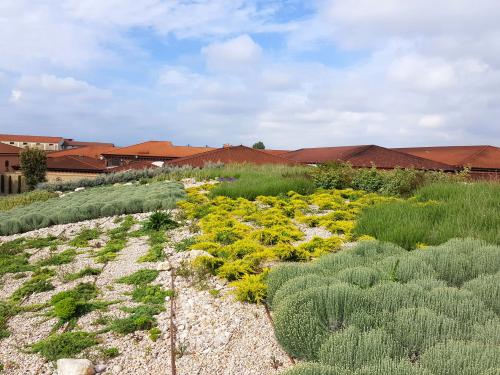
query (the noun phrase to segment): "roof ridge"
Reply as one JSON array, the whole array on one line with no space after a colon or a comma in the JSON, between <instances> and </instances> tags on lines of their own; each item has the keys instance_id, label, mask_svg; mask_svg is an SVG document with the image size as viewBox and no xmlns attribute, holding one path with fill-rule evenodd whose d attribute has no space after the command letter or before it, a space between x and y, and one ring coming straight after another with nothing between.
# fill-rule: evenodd
<instances>
[{"instance_id":1,"label":"roof ridge","mask_svg":"<svg viewBox=\"0 0 500 375\"><path fill-rule=\"evenodd\" d=\"M460 159L460 164L463 165L465 165L467 160L469 160L476 157L483 152L489 147L491 147L488 145L482 145L481 149L480 149L476 152L475 152L471 155L468 156L461 160Z\"/></svg>"},{"instance_id":2,"label":"roof ridge","mask_svg":"<svg viewBox=\"0 0 500 375\"><path fill-rule=\"evenodd\" d=\"M408 157L419 160L423 160L428 162L432 162L437 164L441 164L441 165L453 168L457 166L437 161L419 156L414 155L400 151L393 149L387 148L387 150L389 150L405 156Z\"/></svg>"}]
</instances>

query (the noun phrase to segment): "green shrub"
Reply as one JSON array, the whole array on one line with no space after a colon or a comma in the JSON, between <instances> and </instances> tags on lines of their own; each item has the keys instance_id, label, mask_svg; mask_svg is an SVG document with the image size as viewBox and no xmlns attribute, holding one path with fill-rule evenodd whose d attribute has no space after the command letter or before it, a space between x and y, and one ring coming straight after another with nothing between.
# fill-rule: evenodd
<instances>
[{"instance_id":1,"label":"green shrub","mask_svg":"<svg viewBox=\"0 0 500 375\"><path fill-rule=\"evenodd\" d=\"M77 254L76 250L74 249L68 249L60 253L52 255L49 258L42 260L36 264L40 266L52 266L66 264L71 263L75 258Z\"/></svg>"},{"instance_id":2,"label":"green shrub","mask_svg":"<svg viewBox=\"0 0 500 375\"><path fill-rule=\"evenodd\" d=\"M77 272L68 274L64 276L64 281L72 281L88 276L94 276L99 275L102 271L101 269L89 267L88 266L83 269Z\"/></svg>"},{"instance_id":3,"label":"green shrub","mask_svg":"<svg viewBox=\"0 0 500 375\"><path fill-rule=\"evenodd\" d=\"M146 230L151 230L155 231L172 229L177 227L180 225L172 217L170 212L157 211L153 213L143 225Z\"/></svg>"},{"instance_id":4,"label":"green shrub","mask_svg":"<svg viewBox=\"0 0 500 375\"><path fill-rule=\"evenodd\" d=\"M369 364L375 364L386 358L392 358L397 356L397 348L391 336L383 330L373 330L365 332L360 332L356 327L350 327L340 332L336 333L329 336L320 347L318 356L320 363L351 369L356 369Z\"/></svg>"},{"instance_id":5,"label":"green shrub","mask_svg":"<svg viewBox=\"0 0 500 375\"><path fill-rule=\"evenodd\" d=\"M29 190L33 190L37 184L45 181L46 172L47 168L47 155L45 151L35 148L26 148L21 151L19 156L19 160L22 173L25 178L26 184Z\"/></svg>"},{"instance_id":6,"label":"green shrub","mask_svg":"<svg viewBox=\"0 0 500 375\"><path fill-rule=\"evenodd\" d=\"M38 353L48 360L55 361L61 358L72 358L88 348L97 344L97 341L92 333L80 332L64 332L66 333L52 335L36 343L31 347L33 352Z\"/></svg>"},{"instance_id":7,"label":"green shrub","mask_svg":"<svg viewBox=\"0 0 500 375\"><path fill-rule=\"evenodd\" d=\"M90 240L98 239L101 233L99 229L95 228L91 229L85 228L72 240L69 243L70 246L79 247L79 248L88 247L88 244Z\"/></svg>"},{"instance_id":8,"label":"green shrub","mask_svg":"<svg viewBox=\"0 0 500 375\"><path fill-rule=\"evenodd\" d=\"M463 375L473 375L480 374L486 371L500 367L500 346L485 344L474 342L454 341L450 341L445 343L440 343L431 348L422 355L421 362L423 367L429 370L436 375L460 374Z\"/></svg>"},{"instance_id":9,"label":"green shrub","mask_svg":"<svg viewBox=\"0 0 500 375\"><path fill-rule=\"evenodd\" d=\"M351 249L321 257L315 263L304 265L293 264L275 267L268 275L268 301L273 311L276 339L290 355L302 360L320 362L327 367L317 371L337 371L336 366L354 374L419 374L472 374L493 373L497 366L500 321L496 308L498 297L497 279L500 269L500 247L488 245L480 240L451 240L440 246L408 252L396 246L373 241L362 243Z\"/></svg>"},{"instance_id":10,"label":"green shrub","mask_svg":"<svg viewBox=\"0 0 500 375\"><path fill-rule=\"evenodd\" d=\"M163 304L167 296L171 295L170 291L162 289L160 285L139 285L132 293L132 299L136 302L138 302L146 304L150 304L159 305Z\"/></svg>"},{"instance_id":11,"label":"green shrub","mask_svg":"<svg viewBox=\"0 0 500 375\"><path fill-rule=\"evenodd\" d=\"M148 330L155 326L156 322L154 316L160 313L164 309L160 306L154 305L140 305L133 308L124 308L125 311L131 314L128 317L114 320L109 324L108 329L114 332L124 335L140 330Z\"/></svg>"},{"instance_id":12,"label":"green shrub","mask_svg":"<svg viewBox=\"0 0 500 375\"><path fill-rule=\"evenodd\" d=\"M88 313L98 306L89 302L96 297L98 293L98 289L92 283L81 283L74 288L70 290L57 293L51 298L50 303L53 308L53 315L61 320L65 322Z\"/></svg>"},{"instance_id":13,"label":"green shrub","mask_svg":"<svg viewBox=\"0 0 500 375\"><path fill-rule=\"evenodd\" d=\"M17 309L15 305L13 303L5 301L0 301L0 340L10 335L10 333L7 329L7 321L17 313Z\"/></svg>"},{"instance_id":14,"label":"green shrub","mask_svg":"<svg viewBox=\"0 0 500 375\"><path fill-rule=\"evenodd\" d=\"M32 278L21 285L11 296L11 300L18 302L27 297L33 294L52 290L55 288L49 280L54 274L53 271L42 269L37 273L33 274Z\"/></svg>"},{"instance_id":15,"label":"green shrub","mask_svg":"<svg viewBox=\"0 0 500 375\"><path fill-rule=\"evenodd\" d=\"M131 275L125 276L117 280L117 282L132 285L141 285L148 284L155 280L159 276L159 271L155 270L146 269L142 269L137 271Z\"/></svg>"},{"instance_id":16,"label":"green shrub","mask_svg":"<svg viewBox=\"0 0 500 375\"><path fill-rule=\"evenodd\" d=\"M283 373L283 375L354 375L351 371L345 369L328 366L322 364L314 363L305 363L295 366Z\"/></svg>"},{"instance_id":17,"label":"green shrub","mask_svg":"<svg viewBox=\"0 0 500 375\"><path fill-rule=\"evenodd\" d=\"M119 356L120 354L119 349L114 347L110 347L112 348L103 348L100 350L102 355L103 359L111 359Z\"/></svg>"},{"instance_id":18,"label":"green shrub","mask_svg":"<svg viewBox=\"0 0 500 375\"><path fill-rule=\"evenodd\" d=\"M236 288L234 292L237 300L242 302L259 303L265 299L267 287L263 280L264 276L263 274L257 275L250 275L246 274L239 280L230 284Z\"/></svg>"}]
</instances>

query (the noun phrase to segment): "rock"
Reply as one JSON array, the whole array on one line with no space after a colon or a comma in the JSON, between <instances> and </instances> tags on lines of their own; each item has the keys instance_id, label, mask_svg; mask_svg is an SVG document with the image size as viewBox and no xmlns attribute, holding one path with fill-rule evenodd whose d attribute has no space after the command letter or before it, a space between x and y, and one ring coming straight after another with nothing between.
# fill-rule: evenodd
<instances>
[{"instance_id":1,"label":"rock","mask_svg":"<svg viewBox=\"0 0 500 375\"><path fill-rule=\"evenodd\" d=\"M134 184L132 182L128 182L123 184L125 186L130 186Z\"/></svg>"},{"instance_id":2,"label":"rock","mask_svg":"<svg viewBox=\"0 0 500 375\"><path fill-rule=\"evenodd\" d=\"M59 359L57 362L57 375L94 375L95 373L94 368L91 361L87 359Z\"/></svg>"},{"instance_id":3,"label":"rock","mask_svg":"<svg viewBox=\"0 0 500 375\"><path fill-rule=\"evenodd\" d=\"M121 373L123 369L122 366L118 365L114 365L112 369L112 373L117 375Z\"/></svg>"},{"instance_id":4,"label":"rock","mask_svg":"<svg viewBox=\"0 0 500 375\"><path fill-rule=\"evenodd\" d=\"M172 265L167 261L162 261L164 262L159 262L156 267L158 271L169 271L172 267Z\"/></svg>"},{"instance_id":5,"label":"rock","mask_svg":"<svg viewBox=\"0 0 500 375\"><path fill-rule=\"evenodd\" d=\"M85 190L85 187L79 187L74 190L76 192L77 192Z\"/></svg>"},{"instance_id":6,"label":"rock","mask_svg":"<svg viewBox=\"0 0 500 375\"><path fill-rule=\"evenodd\" d=\"M107 365L99 364L94 367L95 373L101 373L105 371L107 367L105 366Z\"/></svg>"}]
</instances>

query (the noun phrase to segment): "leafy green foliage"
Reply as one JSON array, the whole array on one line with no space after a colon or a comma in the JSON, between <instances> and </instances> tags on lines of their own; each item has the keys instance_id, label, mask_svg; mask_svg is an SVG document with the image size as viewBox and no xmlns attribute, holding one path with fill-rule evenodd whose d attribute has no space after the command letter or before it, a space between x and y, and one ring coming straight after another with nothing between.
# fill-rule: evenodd
<instances>
[{"instance_id":1,"label":"leafy green foliage","mask_svg":"<svg viewBox=\"0 0 500 375\"><path fill-rule=\"evenodd\" d=\"M7 329L7 323L9 319L17 313L17 309L15 305L13 303L6 301L0 301L0 340L3 338L8 337L10 334L8 330Z\"/></svg>"},{"instance_id":2,"label":"leafy green foliage","mask_svg":"<svg viewBox=\"0 0 500 375\"><path fill-rule=\"evenodd\" d=\"M121 278L117 280L117 282L132 285L141 285L150 283L156 279L160 272L156 270L142 269L130 275Z\"/></svg>"},{"instance_id":3,"label":"leafy green foliage","mask_svg":"<svg viewBox=\"0 0 500 375\"><path fill-rule=\"evenodd\" d=\"M33 274L31 279L22 284L11 296L12 301L18 302L27 297L33 294L53 290L54 286L52 284L49 280L54 274L54 271L47 269L40 269Z\"/></svg>"},{"instance_id":4,"label":"leafy green foliage","mask_svg":"<svg viewBox=\"0 0 500 375\"><path fill-rule=\"evenodd\" d=\"M108 329L114 332L125 335L140 330L148 330L155 326L156 322L154 316L163 311L163 307L155 305L140 305L133 308L124 308L124 311L131 313L126 318L116 319L112 321L108 327Z\"/></svg>"},{"instance_id":5,"label":"leafy green foliage","mask_svg":"<svg viewBox=\"0 0 500 375\"><path fill-rule=\"evenodd\" d=\"M75 258L77 254L76 250L74 249L67 249L60 253L51 255L49 258L42 260L37 264L40 266L52 266L66 264L71 263Z\"/></svg>"},{"instance_id":6,"label":"leafy green foliage","mask_svg":"<svg viewBox=\"0 0 500 375\"><path fill-rule=\"evenodd\" d=\"M120 354L119 349L114 347L110 347L112 348L102 348L100 351L102 355L103 359L111 359L119 356Z\"/></svg>"},{"instance_id":7,"label":"leafy green foliage","mask_svg":"<svg viewBox=\"0 0 500 375\"><path fill-rule=\"evenodd\" d=\"M173 293L167 290L163 290L160 285L142 285L134 289L132 293L132 299L137 302L148 304L159 305L163 304L165 300L165 297L173 295L171 294Z\"/></svg>"},{"instance_id":8,"label":"leafy green foliage","mask_svg":"<svg viewBox=\"0 0 500 375\"><path fill-rule=\"evenodd\" d=\"M478 238L494 244L500 244L500 205L500 185L492 183L452 184L444 184L440 183L423 187L418 191L415 200L386 202L364 209L359 218L354 232L358 235L367 234L380 240L392 242L409 249L415 248L420 242L430 245L436 245L456 237L469 237Z\"/></svg>"},{"instance_id":9,"label":"leafy green foliage","mask_svg":"<svg viewBox=\"0 0 500 375\"><path fill-rule=\"evenodd\" d=\"M102 271L102 270L98 268L86 267L85 268L77 272L65 275L64 278L65 281L72 281L88 276L94 276L99 275Z\"/></svg>"},{"instance_id":10,"label":"leafy green foliage","mask_svg":"<svg viewBox=\"0 0 500 375\"><path fill-rule=\"evenodd\" d=\"M312 171L311 175L316 186L325 189L339 189L352 188L372 192L380 193L388 195L408 197L421 186L435 182L467 181L467 172L454 174L430 171L421 171L410 168L406 169L396 168L390 171L378 170L374 165L371 169L363 168L356 169L345 163L334 162L321 165Z\"/></svg>"},{"instance_id":11,"label":"leafy green foliage","mask_svg":"<svg viewBox=\"0 0 500 375\"><path fill-rule=\"evenodd\" d=\"M265 148L265 146L263 142L261 141L257 141L259 142L254 143L252 147L252 148L262 150L266 149Z\"/></svg>"},{"instance_id":12,"label":"leafy green foliage","mask_svg":"<svg viewBox=\"0 0 500 375\"><path fill-rule=\"evenodd\" d=\"M268 275L268 302L273 310L276 337L286 351L297 358L319 363L321 365L305 365L297 373L328 374L340 371L353 375L384 374L480 374L493 372L499 367L500 317L498 313L498 277L500 269L500 247L471 239L454 239L442 245L409 252L396 246L375 241L364 242L351 249L319 258L315 263L304 265L294 264L277 266Z\"/></svg>"},{"instance_id":13,"label":"leafy green foliage","mask_svg":"<svg viewBox=\"0 0 500 375\"><path fill-rule=\"evenodd\" d=\"M89 302L96 297L98 292L97 288L92 283L82 283L71 290L60 292L51 297L50 303L53 308L53 315L64 321L68 321L72 319L83 315L93 310L95 306Z\"/></svg>"},{"instance_id":14,"label":"leafy green foliage","mask_svg":"<svg viewBox=\"0 0 500 375\"><path fill-rule=\"evenodd\" d=\"M162 229L165 230L172 229L177 227L180 225L172 217L171 213L162 211L156 211L145 221L143 225L146 230L158 231Z\"/></svg>"},{"instance_id":15,"label":"leafy green foliage","mask_svg":"<svg viewBox=\"0 0 500 375\"><path fill-rule=\"evenodd\" d=\"M97 344L97 341L92 334L84 332L67 332L60 334L54 334L32 345L32 351L40 354L48 360L53 361L63 358L72 358L88 348Z\"/></svg>"},{"instance_id":16,"label":"leafy green foliage","mask_svg":"<svg viewBox=\"0 0 500 375\"><path fill-rule=\"evenodd\" d=\"M261 303L265 299L266 293L266 286L263 280L265 275L264 274L254 275L250 275L246 274L239 280L232 283L231 285L235 287L236 289L235 293L236 299L242 302Z\"/></svg>"},{"instance_id":17,"label":"leafy green foliage","mask_svg":"<svg viewBox=\"0 0 500 375\"><path fill-rule=\"evenodd\" d=\"M22 207L17 207L7 211L0 211L0 235L7 235L24 232L57 224L62 224L115 215L170 209L174 208L177 200L185 195L181 184L173 182L159 182L146 185L128 186L108 186L90 189L67 195L57 199L52 199L42 202L38 202Z\"/></svg>"},{"instance_id":18,"label":"leafy green foliage","mask_svg":"<svg viewBox=\"0 0 500 375\"><path fill-rule=\"evenodd\" d=\"M26 183L29 190L33 190L37 185L39 183L45 181L46 172L47 168L47 156L45 151L34 148L26 148L21 151L20 155L20 164L23 176L25 177Z\"/></svg>"},{"instance_id":19,"label":"leafy green foliage","mask_svg":"<svg viewBox=\"0 0 500 375\"><path fill-rule=\"evenodd\" d=\"M80 248L88 247L90 239L91 240L98 239L101 232L98 228L94 228L90 229L89 228L85 228L72 240L69 243L70 246L72 246Z\"/></svg>"}]
</instances>

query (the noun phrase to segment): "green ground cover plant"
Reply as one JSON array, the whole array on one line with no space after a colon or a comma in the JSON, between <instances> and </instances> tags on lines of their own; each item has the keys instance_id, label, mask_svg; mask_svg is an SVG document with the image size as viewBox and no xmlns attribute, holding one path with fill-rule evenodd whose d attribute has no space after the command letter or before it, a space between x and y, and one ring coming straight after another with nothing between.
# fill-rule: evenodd
<instances>
[{"instance_id":1,"label":"green ground cover plant","mask_svg":"<svg viewBox=\"0 0 500 375\"><path fill-rule=\"evenodd\" d=\"M19 194L0 197L0 211L7 211L17 207L25 206L35 202L39 202L48 200L52 198L57 197L57 194L49 191L38 190Z\"/></svg>"},{"instance_id":2,"label":"green ground cover plant","mask_svg":"<svg viewBox=\"0 0 500 375\"><path fill-rule=\"evenodd\" d=\"M98 239L101 233L102 232L98 229L100 228L84 228L81 232L76 235L69 243L70 246L72 246L80 248L88 247L89 245L89 241L92 240Z\"/></svg>"},{"instance_id":3,"label":"green ground cover plant","mask_svg":"<svg viewBox=\"0 0 500 375\"><path fill-rule=\"evenodd\" d=\"M165 181L146 185L118 186L108 186L90 189L70 194L63 197L42 202L36 202L23 207L17 207L7 211L0 212L0 235L8 235L45 227L56 224L62 224L84 220L116 215L151 211L174 208L178 199L184 197L184 191L182 185L178 183Z\"/></svg>"},{"instance_id":4,"label":"green ground cover plant","mask_svg":"<svg viewBox=\"0 0 500 375\"><path fill-rule=\"evenodd\" d=\"M126 246L128 238L130 234L129 232L131 228L135 222L132 216L127 216L120 221L120 225L117 227L108 231L107 233L110 239L105 246L95 253L95 257L98 263L106 263L116 258L121 250Z\"/></svg>"},{"instance_id":5,"label":"green ground cover plant","mask_svg":"<svg viewBox=\"0 0 500 375\"><path fill-rule=\"evenodd\" d=\"M352 249L324 256L309 264L287 264L276 267L268 275L267 301L273 311L276 337L284 349L294 357L310 362L285 373L296 375L314 374L318 375L341 374L349 375L380 374L423 374L430 375L461 374L470 375L495 373L500 365L500 322L498 298L500 294L500 247L473 239L453 239L439 246L409 252L395 245L374 241L362 242Z\"/></svg>"},{"instance_id":6,"label":"green ground cover plant","mask_svg":"<svg viewBox=\"0 0 500 375\"><path fill-rule=\"evenodd\" d=\"M265 294L265 285L261 277L270 263L278 261L306 261L328 252L337 251L345 241L353 240L352 230L357 213L364 207L382 200L394 199L350 189L344 190L320 190L307 196L292 191L283 197L259 196L253 201L240 197L235 199L223 196L214 196L206 190L214 187L208 186L189 189L187 199L178 203L188 219L197 220L201 233L194 237L189 248L207 251L211 256L200 256L194 260L194 267L234 282L238 299L253 302L260 302ZM300 224L312 227L320 226L331 231L333 236L326 238L315 237L308 241L296 242L304 239L304 233L299 229Z\"/></svg>"},{"instance_id":7,"label":"green ground cover plant","mask_svg":"<svg viewBox=\"0 0 500 375\"><path fill-rule=\"evenodd\" d=\"M500 244L500 184L494 183L437 183L422 187L417 192L415 198L410 200L385 202L367 208L361 213L354 232L358 235L367 234L380 240L392 242L409 249L415 248L419 244L437 245L455 237L471 237L481 239L494 244Z\"/></svg>"},{"instance_id":8,"label":"green ground cover plant","mask_svg":"<svg viewBox=\"0 0 500 375\"><path fill-rule=\"evenodd\" d=\"M98 342L93 334L85 332L66 332L59 334L54 334L38 342L31 347L32 351L41 355L52 362L62 358L73 358L84 350L97 344Z\"/></svg>"},{"instance_id":9,"label":"green ground cover plant","mask_svg":"<svg viewBox=\"0 0 500 375\"><path fill-rule=\"evenodd\" d=\"M66 274L63 278L66 282L72 281L88 276L94 276L99 275L102 271L102 270L98 268L86 267L81 270L73 273Z\"/></svg>"}]
</instances>

